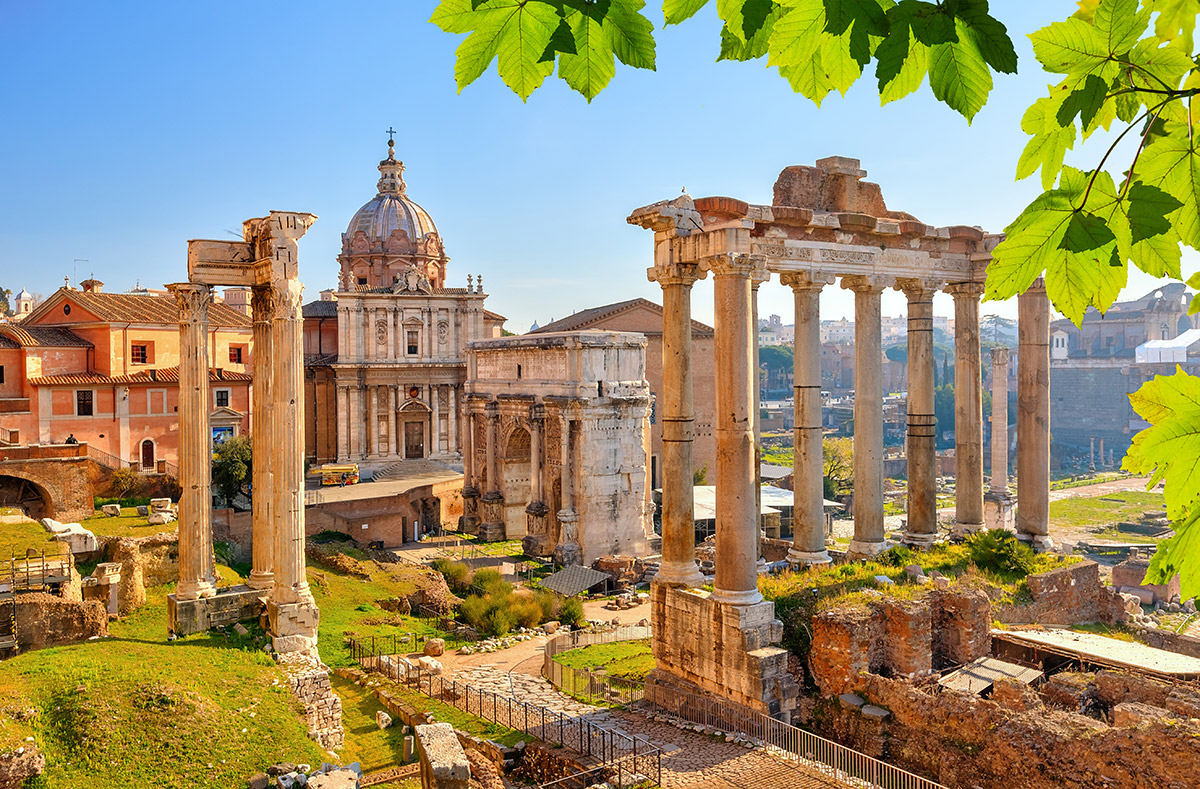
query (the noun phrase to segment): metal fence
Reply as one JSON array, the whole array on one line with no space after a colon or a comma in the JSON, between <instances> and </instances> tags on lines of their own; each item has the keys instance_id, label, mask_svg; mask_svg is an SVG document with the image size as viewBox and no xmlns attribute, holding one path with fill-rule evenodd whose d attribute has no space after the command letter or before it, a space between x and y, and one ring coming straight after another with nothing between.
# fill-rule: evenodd
<instances>
[{"instance_id":1,"label":"metal fence","mask_svg":"<svg viewBox=\"0 0 1200 789\"><path fill-rule=\"evenodd\" d=\"M842 777L859 780L881 789L947 789L943 785L804 730L744 707L709 696L703 696L673 689L668 693L652 693L639 702L639 709L651 712L662 712L712 729L746 735L781 756L808 760L830 767Z\"/></svg>"},{"instance_id":2,"label":"metal fence","mask_svg":"<svg viewBox=\"0 0 1200 789\"><path fill-rule=\"evenodd\" d=\"M661 751L646 739L625 734L593 723L587 718L575 717L538 705L517 700L423 671L417 666L385 653L380 642L349 638L350 654L363 668L377 673L469 714L509 728L521 731L544 742L566 748L598 760L602 766L615 767L628 778L638 776L640 781L623 786L659 786L661 781Z\"/></svg>"},{"instance_id":3,"label":"metal fence","mask_svg":"<svg viewBox=\"0 0 1200 789\"><path fill-rule=\"evenodd\" d=\"M555 636L545 644L542 674L553 686L563 692L594 704L598 703L616 706L628 706L644 697L644 684L638 681L596 673L587 670L568 667L553 659L557 656L568 651L592 645L647 639L653 635L650 627L620 626L612 630L594 631L576 631Z\"/></svg>"}]
</instances>

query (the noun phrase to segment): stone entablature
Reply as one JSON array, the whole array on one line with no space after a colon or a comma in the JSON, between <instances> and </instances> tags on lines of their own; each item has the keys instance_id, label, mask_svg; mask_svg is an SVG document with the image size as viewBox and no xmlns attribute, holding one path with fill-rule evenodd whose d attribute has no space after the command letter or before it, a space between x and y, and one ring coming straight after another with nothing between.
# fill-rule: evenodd
<instances>
[{"instance_id":1,"label":"stone entablature","mask_svg":"<svg viewBox=\"0 0 1200 789\"><path fill-rule=\"evenodd\" d=\"M521 537L530 555L554 555L565 563L587 563L604 554L646 555L651 531L645 461L650 395L645 376L645 337L620 332L571 332L477 341L470 344L465 417L470 444L464 458L464 528L492 539Z\"/></svg>"}]
</instances>

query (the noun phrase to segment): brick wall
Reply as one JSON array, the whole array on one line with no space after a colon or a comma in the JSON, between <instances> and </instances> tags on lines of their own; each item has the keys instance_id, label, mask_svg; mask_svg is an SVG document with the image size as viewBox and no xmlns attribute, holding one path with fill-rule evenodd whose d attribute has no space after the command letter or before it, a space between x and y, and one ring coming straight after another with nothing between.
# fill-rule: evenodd
<instances>
[{"instance_id":1,"label":"brick wall","mask_svg":"<svg viewBox=\"0 0 1200 789\"><path fill-rule=\"evenodd\" d=\"M1090 622L1118 623L1124 620L1137 605L1125 601L1114 591L1100 581L1098 564L1086 561L1044 573L1029 576L1026 581L1034 602L1028 604L997 606L994 615L998 621L1006 623L1035 623L1051 625L1066 625Z\"/></svg>"}]
</instances>

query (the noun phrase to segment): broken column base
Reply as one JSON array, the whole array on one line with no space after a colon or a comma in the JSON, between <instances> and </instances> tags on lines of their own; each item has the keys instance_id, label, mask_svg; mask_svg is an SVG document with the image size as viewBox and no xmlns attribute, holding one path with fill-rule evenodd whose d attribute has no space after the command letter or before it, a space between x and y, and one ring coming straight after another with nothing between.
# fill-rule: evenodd
<instances>
[{"instance_id":1,"label":"broken column base","mask_svg":"<svg viewBox=\"0 0 1200 789\"><path fill-rule=\"evenodd\" d=\"M847 552L847 556L852 559L873 558L887 550L890 546L886 540L874 541L862 541L855 539L850 542Z\"/></svg>"},{"instance_id":2,"label":"broken column base","mask_svg":"<svg viewBox=\"0 0 1200 789\"><path fill-rule=\"evenodd\" d=\"M262 612L264 601L270 590L253 589L244 585L219 589L215 596L190 600L180 600L174 593L167 596L168 630L179 637L207 631L214 627L231 625L240 621L257 620Z\"/></svg>"},{"instance_id":3,"label":"broken column base","mask_svg":"<svg viewBox=\"0 0 1200 789\"><path fill-rule=\"evenodd\" d=\"M798 551L794 548L789 550L787 557L787 561L794 566L807 566L828 564L831 563L831 558L826 550L814 552Z\"/></svg>"},{"instance_id":4,"label":"broken column base","mask_svg":"<svg viewBox=\"0 0 1200 789\"><path fill-rule=\"evenodd\" d=\"M576 543L560 543L553 549L553 560L555 564L565 567L569 566L582 565L582 547Z\"/></svg>"},{"instance_id":5,"label":"broken column base","mask_svg":"<svg viewBox=\"0 0 1200 789\"><path fill-rule=\"evenodd\" d=\"M952 532L957 536L964 537L974 534L980 531L984 528L984 524L978 523L973 523L955 522L952 528Z\"/></svg>"},{"instance_id":6,"label":"broken column base","mask_svg":"<svg viewBox=\"0 0 1200 789\"><path fill-rule=\"evenodd\" d=\"M527 556L540 557L544 557L551 556L554 550L554 543L550 535L544 534L527 534L522 539L522 550Z\"/></svg>"},{"instance_id":7,"label":"broken column base","mask_svg":"<svg viewBox=\"0 0 1200 789\"><path fill-rule=\"evenodd\" d=\"M320 614L316 604L311 599L288 603L279 603L273 600L267 600L266 607L269 623L268 628L272 638L272 647L277 654L282 654L294 652L317 656L318 627Z\"/></svg>"},{"instance_id":8,"label":"broken column base","mask_svg":"<svg viewBox=\"0 0 1200 789\"><path fill-rule=\"evenodd\" d=\"M651 620L656 637L653 641L656 668L646 680L646 697L672 710L687 698L679 690L716 697L783 721L789 721L799 695L799 686L787 670L787 650L777 645L782 637L782 623L775 618L774 603L764 602L741 606L719 604L702 590L685 590L654 583L651 588Z\"/></svg>"},{"instance_id":9,"label":"broken column base","mask_svg":"<svg viewBox=\"0 0 1200 789\"><path fill-rule=\"evenodd\" d=\"M931 534L927 533L904 531L901 536L900 543L905 546L912 548L924 550L929 548L939 541L939 536L936 532Z\"/></svg>"},{"instance_id":10,"label":"broken column base","mask_svg":"<svg viewBox=\"0 0 1200 789\"><path fill-rule=\"evenodd\" d=\"M1028 542L1035 552L1046 552L1051 550L1055 547L1053 541L1048 535L1036 534L1031 534L1023 532L1017 532L1017 538L1023 542Z\"/></svg>"},{"instance_id":11,"label":"broken column base","mask_svg":"<svg viewBox=\"0 0 1200 789\"><path fill-rule=\"evenodd\" d=\"M984 524L987 529L1001 529L1012 532L1016 532L1015 521L1015 497L1006 491L1002 492L989 491L984 498Z\"/></svg>"}]
</instances>

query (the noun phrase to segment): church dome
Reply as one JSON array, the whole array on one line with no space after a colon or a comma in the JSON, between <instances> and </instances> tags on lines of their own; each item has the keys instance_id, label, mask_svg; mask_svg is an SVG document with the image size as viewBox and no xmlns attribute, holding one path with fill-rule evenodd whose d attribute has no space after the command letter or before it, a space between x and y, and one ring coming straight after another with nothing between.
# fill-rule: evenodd
<instances>
[{"instance_id":1,"label":"church dome","mask_svg":"<svg viewBox=\"0 0 1200 789\"><path fill-rule=\"evenodd\" d=\"M19 300L27 300L32 299L32 295L24 288L17 294L16 299Z\"/></svg>"},{"instance_id":2,"label":"church dome","mask_svg":"<svg viewBox=\"0 0 1200 789\"><path fill-rule=\"evenodd\" d=\"M371 239L388 239L394 230L404 230L412 241L416 242L428 235L437 233L437 229L429 213L406 196L406 185L403 178L404 164L394 157L394 140L390 139L387 158L379 163L380 178L377 195L358 210L350 221L345 234L347 238L353 238L357 232L362 231Z\"/></svg>"}]
</instances>

